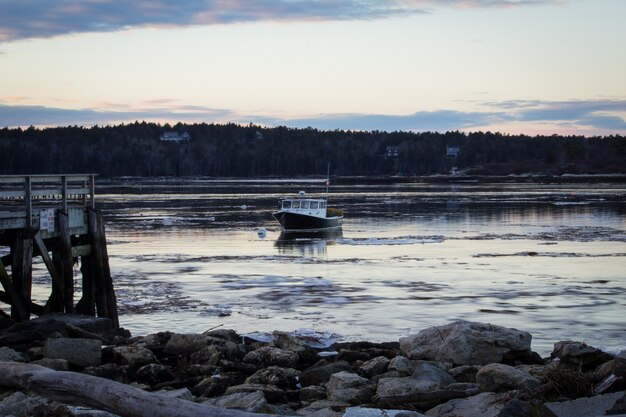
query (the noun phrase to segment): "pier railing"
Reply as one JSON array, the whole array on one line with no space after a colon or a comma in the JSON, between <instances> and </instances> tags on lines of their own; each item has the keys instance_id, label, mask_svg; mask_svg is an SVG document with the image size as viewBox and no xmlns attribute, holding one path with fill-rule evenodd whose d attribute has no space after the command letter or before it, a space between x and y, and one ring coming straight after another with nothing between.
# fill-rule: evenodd
<instances>
[{"instance_id":1,"label":"pier railing","mask_svg":"<svg viewBox=\"0 0 626 417\"><path fill-rule=\"evenodd\" d=\"M69 206L79 206L95 208L95 174L79 174L75 175L38 175L16 176L0 176L0 224L4 220L12 220L13 227L27 227L32 226L35 209L44 208L59 208L66 212Z\"/></svg>"}]
</instances>

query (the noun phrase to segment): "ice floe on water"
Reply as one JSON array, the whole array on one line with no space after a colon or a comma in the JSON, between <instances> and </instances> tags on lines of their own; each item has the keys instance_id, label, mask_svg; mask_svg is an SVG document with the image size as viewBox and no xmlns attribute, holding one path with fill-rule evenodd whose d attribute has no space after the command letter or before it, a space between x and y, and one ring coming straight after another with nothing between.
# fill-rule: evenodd
<instances>
[{"instance_id":1,"label":"ice floe on water","mask_svg":"<svg viewBox=\"0 0 626 417\"><path fill-rule=\"evenodd\" d=\"M403 236L399 237L394 237L388 238L384 237L354 238L340 238L336 240L337 243L347 245L361 246L378 245L390 246L395 245L403 245L426 244L441 243L445 241L444 236Z\"/></svg>"},{"instance_id":2,"label":"ice floe on water","mask_svg":"<svg viewBox=\"0 0 626 417\"><path fill-rule=\"evenodd\" d=\"M295 339L304 345L314 348L320 349L324 349L329 347L340 340L340 336L336 334L328 332L319 332L312 329L301 328L286 334L291 338ZM242 337L261 342L268 343L275 342L282 335L278 332L269 333L267 332L250 332L242 335Z\"/></svg>"}]
</instances>

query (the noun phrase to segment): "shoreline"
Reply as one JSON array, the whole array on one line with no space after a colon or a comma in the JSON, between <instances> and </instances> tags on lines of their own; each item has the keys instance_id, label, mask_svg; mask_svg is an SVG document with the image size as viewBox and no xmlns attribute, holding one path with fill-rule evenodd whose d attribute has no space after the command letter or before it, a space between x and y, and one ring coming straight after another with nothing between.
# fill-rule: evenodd
<instances>
[{"instance_id":1,"label":"shoreline","mask_svg":"<svg viewBox=\"0 0 626 417\"><path fill-rule=\"evenodd\" d=\"M23 374L25 380L40 373L48 378L96 378L94 383L108 385L128 395L170 395L194 403L193 407L221 407L249 412L316 417L336 417L358 415L378 416L389 415L379 410L406 410L414 417L426 415L443 417L462 416L505 417L511 408L526 410L520 416L560 416L554 409L572 406L583 397L612 403L600 415L609 408L625 413L623 397L626 393L626 350L613 355L578 341L556 341L550 356L542 357L530 349L532 335L526 331L484 323L460 321L427 328L393 342L339 342L328 335L305 331L288 333L275 330L271 335L243 335L220 327L197 333L179 333L164 331L144 336L133 336L124 329L114 329L109 319L54 314L11 326L6 317L0 323L0 369L14 375ZM14 402L23 408L24 393L41 407L66 407L70 416L85 416L69 405L50 402L44 388L37 399L14 378L3 383L0 375L0 414L10 415L4 407ZM85 392L76 392L73 401L83 398Z\"/></svg>"}]
</instances>

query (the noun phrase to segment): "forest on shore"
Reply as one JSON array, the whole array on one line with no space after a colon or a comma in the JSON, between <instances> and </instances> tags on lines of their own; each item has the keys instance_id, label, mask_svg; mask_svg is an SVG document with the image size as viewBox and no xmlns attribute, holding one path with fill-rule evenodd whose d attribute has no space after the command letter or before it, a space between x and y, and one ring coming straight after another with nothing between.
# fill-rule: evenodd
<instances>
[{"instance_id":1,"label":"forest on shore","mask_svg":"<svg viewBox=\"0 0 626 417\"><path fill-rule=\"evenodd\" d=\"M549 175L572 174L626 174L626 139L622 136L587 137L581 136L537 136L511 135L488 132L437 132L325 131L312 128L265 127L253 125L221 124L180 124L173 125L141 122L113 126L33 128L0 128L0 174L21 174L96 173L104 177L129 176L184 176L263 177L325 175L329 163L335 176L403 175L408 176L448 174L454 166L460 171L478 175L541 174ZM188 134L188 141L162 140L162 135L168 132L174 136Z\"/></svg>"}]
</instances>

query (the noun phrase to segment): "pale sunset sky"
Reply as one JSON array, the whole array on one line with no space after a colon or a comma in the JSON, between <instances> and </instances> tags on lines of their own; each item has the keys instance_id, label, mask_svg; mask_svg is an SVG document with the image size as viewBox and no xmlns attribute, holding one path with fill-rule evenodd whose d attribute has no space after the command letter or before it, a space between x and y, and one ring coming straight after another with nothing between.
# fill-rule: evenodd
<instances>
[{"instance_id":1,"label":"pale sunset sky","mask_svg":"<svg viewBox=\"0 0 626 417\"><path fill-rule=\"evenodd\" d=\"M104 125L138 121L258 124L265 126L313 127L326 130L493 131L516 134L626 135L626 0L136 0L0 0L0 127Z\"/></svg>"}]
</instances>

